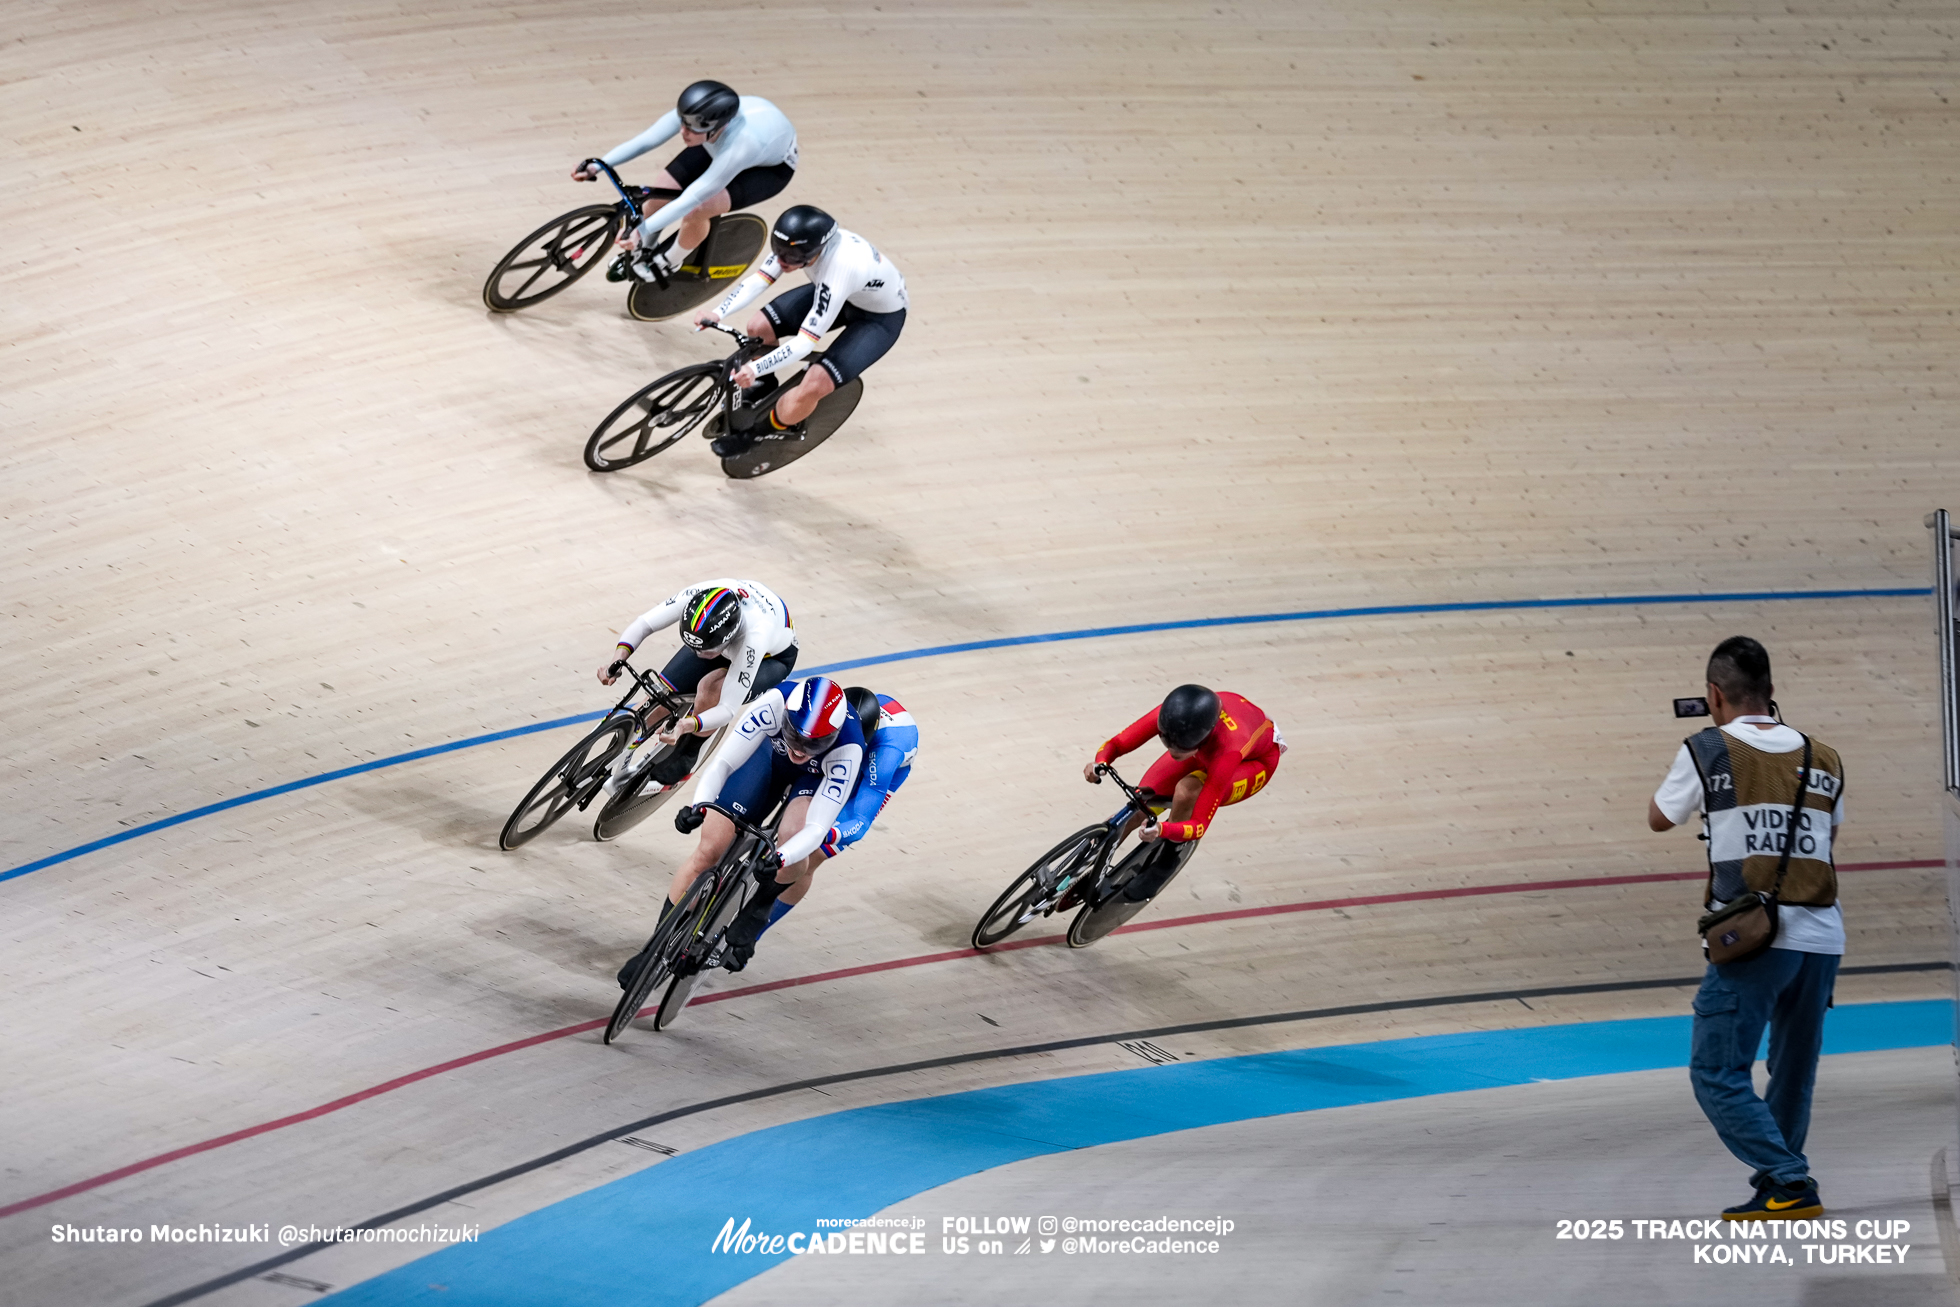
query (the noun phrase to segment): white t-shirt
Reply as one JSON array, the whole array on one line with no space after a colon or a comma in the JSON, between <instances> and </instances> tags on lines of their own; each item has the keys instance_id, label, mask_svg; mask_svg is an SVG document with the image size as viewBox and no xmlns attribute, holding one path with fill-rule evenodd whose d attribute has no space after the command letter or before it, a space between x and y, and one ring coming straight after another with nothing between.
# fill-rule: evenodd
<instances>
[{"instance_id":1,"label":"white t-shirt","mask_svg":"<svg viewBox=\"0 0 1960 1307\"><path fill-rule=\"evenodd\" d=\"M1840 904L1833 904L1825 908L1778 904L1778 930L1774 948L1813 953L1843 955L1846 939ZM1668 773L1653 798L1663 816L1678 825L1703 809L1704 795L1700 777L1687 745L1683 742ZM1800 751L1804 742L1801 733L1764 716L1742 716L1719 728L1726 734L1766 753L1786 753ZM1843 819L1843 795L1841 789L1831 816L1833 835Z\"/></svg>"}]
</instances>

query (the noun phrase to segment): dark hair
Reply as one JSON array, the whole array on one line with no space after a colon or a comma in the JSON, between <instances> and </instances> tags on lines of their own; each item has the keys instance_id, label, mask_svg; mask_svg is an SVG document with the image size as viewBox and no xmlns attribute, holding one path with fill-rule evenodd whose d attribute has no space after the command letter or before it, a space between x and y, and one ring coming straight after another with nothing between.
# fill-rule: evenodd
<instances>
[{"instance_id":1,"label":"dark hair","mask_svg":"<svg viewBox=\"0 0 1960 1307\"><path fill-rule=\"evenodd\" d=\"M1763 646L1751 637L1736 636L1725 640L1716 647L1708 661L1706 677L1737 708L1767 708L1773 691L1769 657Z\"/></svg>"}]
</instances>

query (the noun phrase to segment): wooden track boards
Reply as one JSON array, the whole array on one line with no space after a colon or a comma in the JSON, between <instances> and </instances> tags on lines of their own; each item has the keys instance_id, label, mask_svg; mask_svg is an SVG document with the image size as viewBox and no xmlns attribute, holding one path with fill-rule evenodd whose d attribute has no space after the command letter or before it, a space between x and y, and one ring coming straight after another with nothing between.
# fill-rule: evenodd
<instances>
[{"instance_id":1,"label":"wooden track boards","mask_svg":"<svg viewBox=\"0 0 1960 1307\"><path fill-rule=\"evenodd\" d=\"M915 310L848 428L782 476L732 485L697 446L609 478L579 470L582 438L619 396L709 349L677 327L632 324L596 277L526 315L487 316L476 289L509 241L588 194L563 179L573 160L639 131L696 66L646 57L644 13L591 7L210 6L110 23L72 6L36 9L0 59L10 136L5 556L8 866L243 792L400 752L604 706L590 672L634 613L697 576L756 575L792 602L811 665L921 646L1158 620L1469 599L1923 586L1922 511L1955 501L1955 139L1943 6L1824 15L1672 9L1113 5L847 7L774 53L743 43L717 74L783 104L803 135L804 165L780 204L820 202L906 270ZM1395 617L1218 629L957 655L863 672L916 712L925 753L885 825L758 954L758 979L954 948L1013 870L1108 799L1074 779L1088 750L1178 679L1214 679L1268 706L1294 745L1270 792L1229 816L1174 888L1186 911L1539 878L1693 870L1700 846L1640 823L1709 646L1739 630L1771 645L1787 712L1841 748L1852 773L1846 861L1936 857L1933 661L1923 600L1873 600ZM8 1200L356 1091L416 1068L598 1015L682 845L653 826L609 847L550 837L509 858L492 847L504 812L569 737L547 734L380 771L229 812L6 882L0 1119L14 1148ZM975 974L1031 1031L1126 1019L1691 971L1692 886L1648 886L1278 918L1011 955ZM546 1053L405 1099L50 1209L77 1222L235 1188L242 1178L340 1220L524 1152L558 1128L523 1109L547 1098L586 1124L676 1073L679 1046L643 1032L614 1071ZM898 978L696 1013L673 1035L723 1083L820 1049L843 1063L986 1038L963 972L919 989ZM1928 872L1848 877L1854 962L1942 957L1944 919ZM460 1140L423 1139L376 1190L367 1132L427 1108L493 1103L497 1122ZM38 1220L0 1225L0 1261L53 1274ZM209 1249L169 1268L186 1282L225 1260Z\"/></svg>"}]
</instances>

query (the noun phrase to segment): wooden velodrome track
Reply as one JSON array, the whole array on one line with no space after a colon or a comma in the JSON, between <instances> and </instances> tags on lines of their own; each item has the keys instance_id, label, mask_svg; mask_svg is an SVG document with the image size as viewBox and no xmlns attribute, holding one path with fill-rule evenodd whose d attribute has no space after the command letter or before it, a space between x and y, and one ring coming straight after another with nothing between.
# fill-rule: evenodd
<instances>
[{"instance_id":1,"label":"wooden velodrome track","mask_svg":"<svg viewBox=\"0 0 1960 1307\"><path fill-rule=\"evenodd\" d=\"M1952 5L1465 4L730 4L680 15L620 4L343 4L24 4L0 59L5 231L5 860L10 868L234 796L423 748L605 707L591 672L625 621L688 580L760 577L795 606L806 667L962 642L1239 615L1583 597L1923 588L1925 510L1960 503L1954 359L1960 119ZM1942 959L1933 660L1925 598L1880 596L1385 614L1169 630L924 657L851 673L915 711L924 751L878 835L828 872L739 980L745 986L954 951L1011 872L1116 801L1077 776L1094 745L1182 679L1227 686L1267 707L1292 748L1267 793L1228 814L1149 921L1389 894L1404 901L1256 915L820 981L703 1006L672 1033L567 1034L19 1210L0 1221L0 1299L142 1303L240 1269L260 1249L51 1247L49 1223L356 1222L668 1107L785 1081L991 1049L1255 1014L1695 975L1690 921L1700 845L1644 830L1644 803L1683 731L1668 712L1719 637L1746 631L1771 646L1785 713L1843 750L1852 780L1842 862L1887 865L1845 876L1852 966ZM0 1208L603 1014L684 843L664 820L600 846L573 820L515 855L494 847L503 814L571 734L558 729L363 772L142 835L0 883ZM710 74L777 101L798 124L804 162L790 191L876 241L907 274L913 314L850 426L806 462L757 483L726 482L697 441L610 478L580 468L584 434L626 392L714 347L677 327L636 324L597 276L522 316L487 316L477 286L511 240L594 193L564 180L571 164L641 130L688 80ZM1686 1009L1682 988L1406 1009L1187 1037L1187 1055ZM1109 1044L784 1095L665 1127L678 1148L847 1104L1137 1062ZM590 1152L468 1200L489 1225L658 1158L626 1147ZM404 1260L409 1252L341 1248L293 1269L339 1287ZM1839 1000L1944 995L1940 975L1848 976ZM288 1302L313 1294L250 1279L207 1301ZM1444 891L1597 878L1604 886L1464 895Z\"/></svg>"}]
</instances>

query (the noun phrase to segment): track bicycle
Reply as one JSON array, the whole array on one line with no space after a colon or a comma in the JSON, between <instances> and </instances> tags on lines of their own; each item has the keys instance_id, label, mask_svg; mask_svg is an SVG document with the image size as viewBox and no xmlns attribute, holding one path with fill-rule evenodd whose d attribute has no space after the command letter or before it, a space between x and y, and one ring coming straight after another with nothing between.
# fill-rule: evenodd
<instances>
[{"instance_id":1,"label":"track bicycle","mask_svg":"<svg viewBox=\"0 0 1960 1307\"><path fill-rule=\"evenodd\" d=\"M683 192L672 188L629 186L602 160L588 159L584 166L602 171L621 197L611 204L589 205L564 213L527 235L497 263L482 289L484 302L494 312L512 312L531 307L571 285L600 263L622 229L643 222L650 202L673 200ZM757 214L731 213L710 218L709 233L684 266L671 275L656 266L654 282L644 282L627 269L634 252L621 252L613 262L614 279L629 280L628 311L636 318L652 322L667 319L706 303L750 268L767 240L768 226ZM670 246L678 229L655 243L651 252L660 253Z\"/></svg>"},{"instance_id":2,"label":"track bicycle","mask_svg":"<svg viewBox=\"0 0 1960 1307\"><path fill-rule=\"evenodd\" d=\"M1032 920L1079 908L1066 934L1069 947L1088 947L1128 921L1159 894L1195 852L1196 842L1140 841L1119 858L1117 854L1131 819L1139 814L1147 824L1156 825L1158 810L1167 806L1170 799L1134 789L1108 764L1097 764L1096 774L1110 778L1125 794L1128 802L1107 820L1087 826L1058 843L1012 882L976 924L971 945L980 950L999 943ZM1126 891L1146 869L1163 877L1144 897L1132 899Z\"/></svg>"},{"instance_id":3,"label":"track bicycle","mask_svg":"<svg viewBox=\"0 0 1960 1307\"><path fill-rule=\"evenodd\" d=\"M736 836L715 866L696 877L680 901L659 924L638 956L603 1035L608 1045L628 1028L653 990L664 983L666 988L653 1017L655 1030L670 1029L685 1008L702 972L718 965L725 950L725 935L757 890L756 874L766 856L777 853L774 835L788 803L786 794L762 825L751 824L716 803L708 805L729 818L736 826Z\"/></svg>"},{"instance_id":4,"label":"track bicycle","mask_svg":"<svg viewBox=\"0 0 1960 1307\"><path fill-rule=\"evenodd\" d=\"M765 412L784 393L802 382L804 370L744 404L732 377L746 364L771 348L760 340L722 323L711 328L735 339L737 349L723 360L688 365L658 378L622 402L596 427L583 449L584 464L594 472L611 472L646 461L695 431L710 441L726 431L730 417L739 406ZM722 471L733 479L751 479L791 463L822 443L852 415L864 391L860 376L821 399L803 423L801 436L774 431L763 423L752 446L741 454L721 459Z\"/></svg>"},{"instance_id":5,"label":"track bicycle","mask_svg":"<svg viewBox=\"0 0 1960 1307\"><path fill-rule=\"evenodd\" d=\"M500 834L499 843L504 850L515 850L576 808L582 812L598 798L631 743L668 718L690 713L694 696L675 691L657 672L641 672L622 659L611 667L615 674L623 670L631 674L634 682L599 724L548 769L511 813ZM649 816L679 784L648 787L653 768L680 746L675 744L639 750L648 756L634 760L635 775L608 796L595 821L594 834L600 841L612 838Z\"/></svg>"}]
</instances>

